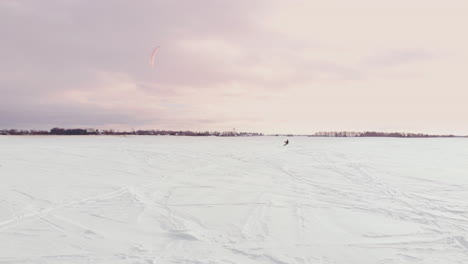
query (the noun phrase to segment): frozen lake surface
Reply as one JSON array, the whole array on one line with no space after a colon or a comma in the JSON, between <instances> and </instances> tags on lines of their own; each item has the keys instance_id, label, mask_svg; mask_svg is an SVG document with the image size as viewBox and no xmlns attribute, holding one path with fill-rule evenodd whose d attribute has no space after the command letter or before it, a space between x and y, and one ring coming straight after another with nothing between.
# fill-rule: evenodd
<instances>
[{"instance_id":1,"label":"frozen lake surface","mask_svg":"<svg viewBox=\"0 0 468 264\"><path fill-rule=\"evenodd\" d=\"M151 264L164 263L271 263L275 264L304 263L374 264L411 263L445 264L468 263L468 139L322 138L290 137L290 146L282 147L283 137L218 138L210 137L183 137L41 136L25 137L0 136L0 263L67 263Z\"/></svg>"}]
</instances>

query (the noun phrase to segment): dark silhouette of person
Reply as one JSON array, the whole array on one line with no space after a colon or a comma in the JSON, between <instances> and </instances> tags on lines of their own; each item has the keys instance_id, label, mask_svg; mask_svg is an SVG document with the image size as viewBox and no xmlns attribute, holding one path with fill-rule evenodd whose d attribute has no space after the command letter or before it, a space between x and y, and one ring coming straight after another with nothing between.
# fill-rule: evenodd
<instances>
[{"instance_id":1,"label":"dark silhouette of person","mask_svg":"<svg viewBox=\"0 0 468 264\"><path fill-rule=\"evenodd\" d=\"M288 139L284 142L284 146L288 145L289 144L289 140Z\"/></svg>"}]
</instances>

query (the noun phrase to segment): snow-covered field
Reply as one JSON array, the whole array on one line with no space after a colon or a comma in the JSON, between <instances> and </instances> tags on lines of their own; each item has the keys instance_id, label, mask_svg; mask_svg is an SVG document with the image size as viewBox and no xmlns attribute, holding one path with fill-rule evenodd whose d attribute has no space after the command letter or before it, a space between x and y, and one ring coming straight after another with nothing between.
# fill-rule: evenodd
<instances>
[{"instance_id":1,"label":"snow-covered field","mask_svg":"<svg viewBox=\"0 0 468 264\"><path fill-rule=\"evenodd\" d=\"M422 263L435 264L468 263L468 139L322 138L292 137L289 146L282 147L283 137L221 138L207 137L113 137L109 136L61 137L46 136L24 137L0 136L0 263L116 263L241 263L322 263L359 264Z\"/></svg>"}]
</instances>

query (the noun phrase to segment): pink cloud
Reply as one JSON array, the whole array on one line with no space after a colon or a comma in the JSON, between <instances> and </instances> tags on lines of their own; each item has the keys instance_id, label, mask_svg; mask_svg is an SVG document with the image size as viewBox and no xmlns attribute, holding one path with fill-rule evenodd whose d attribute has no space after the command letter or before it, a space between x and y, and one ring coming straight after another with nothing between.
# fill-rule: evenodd
<instances>
[{"instance_id":1,"label":"pink cloud","mask_svg":"<svg viewBox=\"0 0 468 264\"><path fill-rule=\"evenodd\" d=\"M1 127L25 126L76 125L133 127L216 130L236 128L264 132L291 132L304 133L327 129L424 129L435 131L450 128L453 132L468 133L468 128L464 120L468 112L461 99L467 97L464 70L467 66L468 39L463 33L468 8L466 3L454 0L443 4L434 1L413 3L400 0L389 3L383 8L368 0L359 0L351 4L335 1L321 3L306 1L235 1L231 2L207 1L141 1L131 4L127 1L33 1L8 1L0 3L0 32L2 36L0 83ZM154 69L147 65L153 45L161 45Z\"/></svg>"}]
</instances>

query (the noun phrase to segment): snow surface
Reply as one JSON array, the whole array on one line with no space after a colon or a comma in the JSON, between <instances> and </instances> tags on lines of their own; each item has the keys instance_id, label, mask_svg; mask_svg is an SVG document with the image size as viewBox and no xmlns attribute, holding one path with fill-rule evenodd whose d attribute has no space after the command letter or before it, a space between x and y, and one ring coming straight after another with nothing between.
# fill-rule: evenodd
<instances>
[{"instance_id":1,"label":"snow surface","mask_svg":"<svg viewBox=\"0 0 468 264\"><path fill-rule=\"evenodd\" d=\"M80 137L28 136L0 136L0 263L117 263L271 263L275 264L296 263L385 263L468 263L468 139L324 138L292 137L288 146L282 147L283 137L246 137L240 138L140 136L134 137L90 136Z\"/></svg>"}]
</instances>

